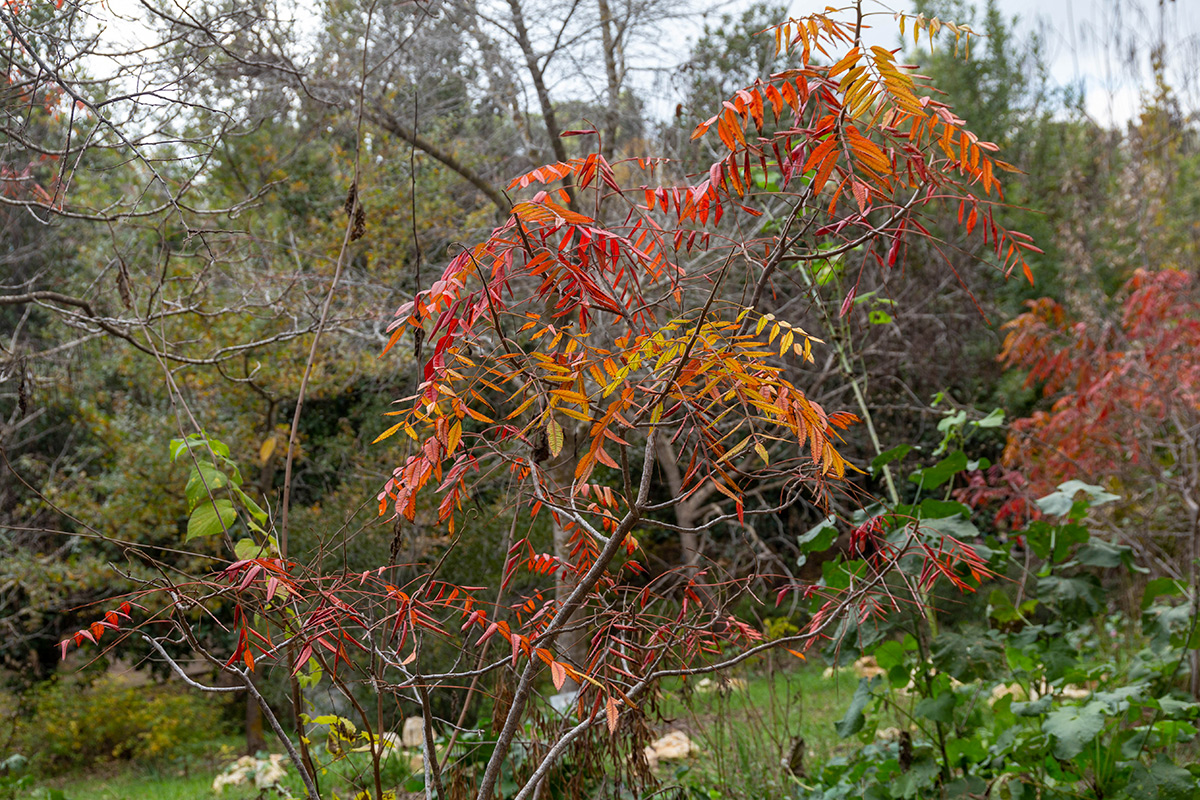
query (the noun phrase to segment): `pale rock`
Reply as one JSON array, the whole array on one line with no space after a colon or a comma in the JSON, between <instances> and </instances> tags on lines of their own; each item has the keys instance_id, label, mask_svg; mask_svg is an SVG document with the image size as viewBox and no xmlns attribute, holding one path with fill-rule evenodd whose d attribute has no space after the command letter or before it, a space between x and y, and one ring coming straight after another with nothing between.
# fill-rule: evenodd
<instances>
[{"instance_id":1,"label":"pale rock","mask_svg":"<svg viewBox=\"0 0 1200 800\"><path fill-rule=\"evenodd\" d=\"M424 743L424 722L423 718L414 716L405 719L402 731L401 742L404 747L409 748L422 747Z\"/></svg>"},{"instance_id":2,"label":"pale rock","mask_svg":"<svg viewBox=\"0 0 1200 800\"><path fill-rule=\"evenodd\" d=\"M704 678L697 683L695 690L698 694L704 694L714 692L719 692L725 694L734 691L746 689L747 684L744 679L736 678L730 678L725 681L715 681L710 678Z\"/></svg>"},{"instance_id":3,"label":"pale rock","mask_svg":"<svg viewBox=\"0 0 1200 800\"><path fill-rule=\"evenodd\" d=\"M988 701L989 705L993 705L1004 697L1009 696L1015 701L1021 702L1029 699L1027 694L1023 687L1013 682L1012 684L999 684L993 687Z\"/></svg>"},{"instance_id":4,"label":"pale rock","mask_svg":"<svg viewBox=\"0 0 1200 800\"><path fill-rule=\"evenodd\" d=\"M673 730L644 748L644 754L648 764L652 769L657 767L660 761L667 760L680 760L685 759L699 752L699 748L683 731Z\"/></svg>"},{"instance_id":5,"label":"pale rock","mask_svg":"<svg viewBox=\"0 0 1200 800\"><path fill-rule=\"evenodd\" d=\"M863 656L854 662L853 667L856 674L861 678L865 677L869 679L886 674L885 670L880 667L873 656Z\"/></svg>"},{"instance_id":6,"label":"pale rock","mask_svg":"<svg viewBox=\"0 0 1200 800\"><path fill-rule=\"evenodd\" d=\"M268 758L257 762L255 769L255 787L261 790L276 786L285 778L287 773L283 754L271 754Z\"/></svg>"},{"instance_id":7,"label":"pale rock","mask_svg":"<svg viewBox=\"0 0 1200 800\"><path fill-rule=\"evenodd\" d=\"M379 735L376 742L376 747L379 753L381 761L386 761L391 758L401 756L400 750L403 745L400 736L393 732L388 731Z\"/></svg>"},{"instance_id":8,"label":"pale rock","mask_svg":"<svg viewBox=\"0 0 1200 800\"><path fill-rule=\"evenodd\" d=\"M243 756L227 766L213 781L212 788L215 793L221 793L226 786L241 786L253 780L255 787L260 790L276 787L287 776L286 763L284 754L273 754L263 760L250 756Z\"/></svg>"}]
</instances>

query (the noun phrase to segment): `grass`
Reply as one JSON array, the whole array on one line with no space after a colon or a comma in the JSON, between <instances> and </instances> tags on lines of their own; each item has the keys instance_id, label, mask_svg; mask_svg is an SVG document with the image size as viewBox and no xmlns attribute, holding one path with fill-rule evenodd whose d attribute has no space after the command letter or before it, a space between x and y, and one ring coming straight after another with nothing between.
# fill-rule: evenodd
<instances>
[{"instance_id":1,"label":"grass","mask_svg":"<svg viewBox=\"0 0 1200 800\"><path fill-rule=\"evenodd\" d=\"M201 798L208 800L214 796L211 786L216 770L209 774L193 774L187 777L176 775L172 776L150 772L131 766L111 776L93 774L74 776L65 780L49 782L49 786L59 789L68 800L197 800ZM220 796L228 800L247 800L257 797L258 791L252 786L227 788Z\"/></svg>"},{"instance_id":2,"label":"grass","mask_svg":"<svg viewBox=\"0 0 1200 800\"><path fill-rule=\"evenodd\" d=\"M666 764L659 776L668 779L674 767L678 782L696 789L717 790L723 798L790 796L793 787L782 765L797 739L802 739L806 765L826 760L842 747L833 725L842 717L859 680L851 670L827 677L822 666L806 666L777 671L772 675L745 675L721 692L718 685L705 693L679 683L667 686L659 711L664 718L663 731L678 729L687 733L701 748L701 754L686 764Z\"/></svg>"},{"instance_id":3,"label":"grass","mask_svg":"<svg viewBox=\"0 0 1200 800\"><path fill-rule=\"evenodd\" d=\"M141 765L134 763L112 763L87 771L71 773L41 782L39 786L60 791L66 800L215 800L251 800L261 795L252 783L224 788L220 795L213 793L212 784L225 765L235 760L240 754L242 741L233 737L210 741L203 756L180 763ZM329 767L321 776L321 788L325 796L353 797L356 791L348 788L353 784L369 784L370 756L365 753L357 753ZM289 764L285 785L295 797L304 797L304 785ZM394 779L405 777L398 767L391 767L386 776ZM271 752L283 752L282 746L273 737L268 748ZM385 783L385 787L395 784L393 780ZM274 793L265 797L278 797Z\"/></svg>"},{"instance_id":4,"label":"grass","mask_svg":"<svg viewBox=\"0 0 1200 800\"><path fill-rule=\"evenodd\" d=\"M658 773L665 784L689 786L693 795L717 792L725 799L788 796L793 788L780 763L798 736L804 739L807 763L814 764L836 754L841 746L832 726L843 714L858 681L852 671L826 678L822 666L790 664L770 675L745 673L737 678L727 691L697 691L694 680L690 686L677 682L666 685L658 709L661 720L654 727L659 734L675 729L684 731L700 746L700 754L686 762L663 762ZM150 767L133 764L111 764L95 770L61 776L40 784L61 791L66 800L213 800L212 781L223 765L237 758L240 739L229 737L211 742L188 760ZM330 788L346 798L350 772L365 765L341 762L322 779L322 789ZM248 800L259 796L253 785L226 788L220 796L223 800ZM289 768L289 785L297 796L304 794L298 778ZM283 751L275 742L271 752Z\"/></svg>"}]
</instances>

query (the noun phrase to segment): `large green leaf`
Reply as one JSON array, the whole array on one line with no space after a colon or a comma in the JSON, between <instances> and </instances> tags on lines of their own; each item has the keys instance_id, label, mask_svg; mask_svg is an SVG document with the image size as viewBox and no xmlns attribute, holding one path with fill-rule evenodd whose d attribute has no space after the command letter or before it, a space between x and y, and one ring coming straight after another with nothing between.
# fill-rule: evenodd
<instances>
[{"instance_id":1,"label":"large green leaf","mask_svg":"<svg viewBox=\"0 0 1200 800\"><path fill-rule=\"evenodd\" d=\"M901 460L911 451L915 448L911 445L903 444L881 453L872 460L870 466L873 477L877 475L881 472L883 467L893 462Z\"/></svg>"},{"instance_id":2,"label":"large green leaf","mask_svg":"<svg viewBox=\"0 0 1200 800\"><path fill-rule=\"evenodd\" d=\"M960 450L952 453L931 467L915 471L910 477L911 482L920 484L926 490L936 488L944 484L955 475L967 468L968 461L966 455Z\"/></svg>"},{"instance_id":3,"label":"large green leaf","mask_svg":"<svg viewBox=\"0 0 1200 800\"><path fill-rule=\"evenodd\" d=\"M826 550L831 546L837 535L836 520L836 515L830 515L797 538L797 543L802 553L819 552Z\"/></svg>"},{"instance_id":4,"label":"large green leaf","mask_svg":"<svg viewBox=\"0 0 1200 800\"><path fill-rule=\"evenodd\" d=\"M228 476L210 463L203 461L198 461L192 469L185 489L189 510L194 508L203 500L213 495L216 491L229 485L230 481Z\"/></svg>"},{"instance_id":5,"label":"large green leaf","mask_svg":"<svg viewBox=\"0 0 1200 800\"><path fill-rule=\"evenodd\" d=\"M1080 754L1087 745L1091 743L1104 728L1105 722L1105 703L1098 701L1092 701L1085 705L1059 708L1048 714L1042 725L1043 732L1052 736L1054 740L1054 755L1060 759L1069 760Z\"/></svg>"},{"instance_id":6,"label":"large green leaf","mask_svg":"<svg viewBox=\"0 0 1200 800\"><path fill-rule=\"evenodd\" d=\"M1068 515L1073 518L1078 518L1086 507L1101 505L1119 499L1118 496L1105 491L1102 487L1074 480L1061 483L1055 492L1037 500L1036 504L1044 513L1054 516ZM1087 494L1087 500L1078 505L1074 498L1080 492Z\"/></svg>"},{"instance_id":7,"label":"large green leaf","mask_svg":"<svg viewBox=\"0 0 1200 800\"><path fill-rule=\"evenodd\" d=\"M865 720L864 710L871 698L873 688L882 680L877 676L871 679L861 678L850 705L842 719L834 724L836 731L841 738L846 738L858 732L863 727Z\"/></svg>"},{"instance_id":8,"label":"large green leaf","mask_svg":"<svg viewBox=\"0 0 1200 800\"><path fill-rule=\"evenodd\" d=\"M1003 409L999 408L995 408L984 418L971 423L979 428L995 428L1003 425L1005 414Z\"/></svg>"},{"instance_id":9,"label":"large green leaf","mask_svg":"<svg viewBox=\"0 0 1200 800\"><path fill-rule=\"evenodd\" d=\"M913 712L915 716L922 717L937 722L948 724L953 723L953 709L955 705L956 697L953 691L944 691L936 697L925 698L918 702Z\"/></svg>"},{"instance_id":10,"label":"large green leaf","mask_svg":"<svg viewBox=\"0 0 1200 800\"><path fill-rule=\"evenodd\" d=\"M1138 763L1134 768L1132 778L1126 788L1127 795L1134 800L1194 800L1200 791L1196 778L1187 770L1170 762L1164 754L1160 754L1158 760L1148 767Z\"/></svg>"},{"instance_id":11,"label":"large green leaf","mask_svg":"<svg viewBox=\"0 0 1200 800\"><path fill-rule=\"evenodd\" d=\"M238 518L231 501L227 499L218 499L204 502L195 508L189 519L185 541L218 534L230 528Z\"/></svg>"},{"instance_id":12,"label":"large green leaf","mask_svg":"<svg viewBox=\"0 0 1200 800\"><path fill-rule=\"evenodd\" d=\"M210 452L219 457L228 458L230 454L228 446L218 440L214 440L198 434L191 434L184 439L171 439L169 445L171 463L175 462L186 452L194 449L198 456L203 453L206 457Z\"/></svg>"},{"instance_id":13,"label":"large green leaf","mask_svg":"<svg viewBox=\"0 0 1200 800\"><path fill-rule=\"evenodd\" d=\"M1148 609L1153 603L1155 599L1161 596L1181 596L1183 592L1183 584L1177 580L1165 577L1151 579L1147 583L1143 595L1141 606L1143 610Z\"/></svg>"},{"instance_id":14,"label":"large green leaf","mask_svg":"<svg viewBox=\"0 0 1200 800\"><path fill-rule=\"evenodd\" d=\"M1113 568L1132 563L1132 549L1127 546L1113 544L1093 538L1078 551L1075 557L1075 561L1082 565L1104 568Z\"/></svg>"}]
</instances>

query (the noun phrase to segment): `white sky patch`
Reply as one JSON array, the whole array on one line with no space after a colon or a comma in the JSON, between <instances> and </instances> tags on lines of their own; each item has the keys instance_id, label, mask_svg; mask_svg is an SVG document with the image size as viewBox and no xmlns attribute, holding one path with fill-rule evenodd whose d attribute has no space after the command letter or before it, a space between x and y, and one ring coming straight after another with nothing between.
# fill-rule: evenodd
<instances>
[{"instance_id":1,"label":"white sky patch","mask_svg":"<svg viewBox=\"0 0 1200 800\"><path fill-rule=\"evenodd\" d=\"M1052 87L1081 91L1087 113L1101 125L1121 126L1135 117L1152 85L1149 53L1156 43L1162 42L1169 83L1185 110L1200 109L1200 3L1195 0L1165 0L1161 8L1156 0L1000 0L1001 13L1017 19L1016 38L1021 39L1036 32L1042 37ZM681 83L672 80L707 24L716 28L725 13L737 19L752 0L692 1L674 17L661 23L654 36L632 43L630 57L630 85L643 98L651 118L663 120L670 118L680 97ZM106 29L104 40L114 50L152 44L156 34L144 22L144 10L139 0L108 0L88 8ZM867 44L895 48L900 34L890 12L905 5L866 1L869 28L863 32ZM289 6L302 36L315 37L322 17L320 4L311 0L298 0ZM799 17L826 9L827 0L791 0L789 14ZM578 79L566 74L552 75L559 101L566 99ZM179 13L189 0L176 0L171 10ZM973 0L982 13L985 0ZM774 44L764 40L764 48Z\"/></svg>"}]
</instances>

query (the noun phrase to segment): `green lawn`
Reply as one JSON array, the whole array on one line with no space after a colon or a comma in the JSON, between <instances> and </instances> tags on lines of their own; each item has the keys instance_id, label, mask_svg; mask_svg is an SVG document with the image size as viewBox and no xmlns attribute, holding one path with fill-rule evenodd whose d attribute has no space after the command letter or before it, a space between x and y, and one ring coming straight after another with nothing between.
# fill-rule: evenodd
<instances>
[{"instance_id":1,"label":"green lawn","mask_svg":"<svg viewBox=\"0 0 1200 800\"><path fill-rule=\"evenodd\" d=\"M663 761L658 774L667 784L682 783L706 793L720 789L723 797L786 796L791 790L780 761L790 750L795 737L804 737L807 764L814 764L837 752L839 745L832 723L840 719L859 680L852 671L843 671L836 677L824 677L823 666L790 664L771 675L740 675L726 691L697 691L695 679L688 688L678 681L666 686L658 710L660 720L652 720L656 736L676 729L685 731L700 747L700 754L685 762ZM111 765L93 772L72 774L47 781L41 785L61 791L68 800L210 800L216 796L210 787L222 764L235 759L238 740L229 738L213 742L202 758L193 758L185 769L181 763L149 768L131 764ZM223 800L249 800L259 794L253 786L227 787L220 796ZM328 773L321 782L344 797L347 783ZM288 780L297 795L303 792L293 770ZM745 793L728 791L731 786L744 786ZM341 761L339 771L350 766Z\"/></svg>"},{"instance_id":2,"label":"green lawn","mask_svg":"<svg viewBox=\"0 0 1200 800\"><path fill-rule=\"evenodd\" d=\"M852 670L845 670L833 677L825 677L823 664L776 671L773 677L747 676L735 681L726 691L697 691L695 679L690 692L678 683L668 686L660 707L662 732L680 728L701 746L701 754L685 765L665 761L659 777L669 777L674 770L680 782L697 787L720 787L722 796L754 796L754 788L768 796L783 797L792 793L781 764L797 737L804 739L805 764L812 765L836 753L841 745L833 724L842 717L859 680ZM745 787L746 793L729 794L730 787Z\"/></svg>"}]
</instances>

